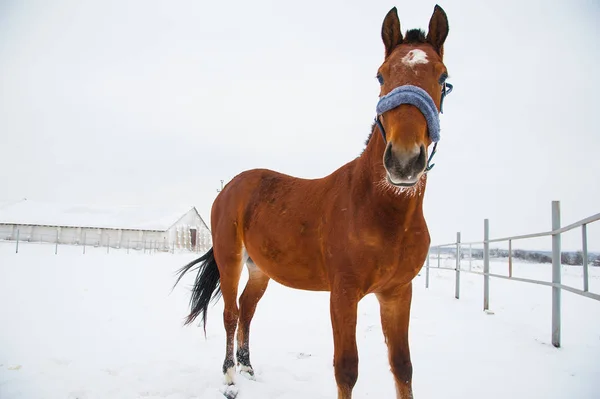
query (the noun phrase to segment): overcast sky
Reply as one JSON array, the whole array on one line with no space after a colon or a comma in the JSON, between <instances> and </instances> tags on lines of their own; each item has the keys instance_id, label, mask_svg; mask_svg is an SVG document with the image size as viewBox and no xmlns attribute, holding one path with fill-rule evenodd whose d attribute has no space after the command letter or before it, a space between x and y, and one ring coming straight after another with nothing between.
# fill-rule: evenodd
<instances>
[{"instance_id":1,"label":"overcast sky","mask_svg":"<svg viewBox=\"0 0 600 399\"><path fill-rule=\"evenodd\" d=\"M325 176L361 153L374 115L379 89L375 75L385 52L380 37L382 20L391 7L397 6L402 29L426 28L436 2L424 1L190 1L0 1L0 130L1 138L0 201L20 198L102 204L184 203L196 206L207 222L220 179L228 180L243 170L260 167L308 178ZM445 47L445 59L455 91L445 101L440 145L426 191L425 210L433 243L450 242L460 230L464 240L481 240L484 218L489 218L493 237L550 230L551 200L561 200L564 224L600 212L600 131L597 122L599 112L600 8L598 1L471 1L442 1L451 28ZM564 249L580 249L580 230L565 236ZM600 249L600 225L590 225L590 248ZM550 239L514 245L550 247Z\"/></svg>"}]
</instances>

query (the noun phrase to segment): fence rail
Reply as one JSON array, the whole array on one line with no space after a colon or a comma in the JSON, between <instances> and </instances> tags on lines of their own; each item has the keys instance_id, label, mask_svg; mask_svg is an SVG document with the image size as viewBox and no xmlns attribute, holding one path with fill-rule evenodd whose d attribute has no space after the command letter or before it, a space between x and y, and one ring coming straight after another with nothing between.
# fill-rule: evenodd
<instances>
[{"instance_id":1,"label":"fence rail","mask_svg":"<svg viewBox=\"0 0 600 399\"><path fill-rule=\"evenodd\" d=\"M483 275L483 311L489 310L489 281L490 277L548 286L552 288L552 327L551 336L553 346L560 347L561 337L561 291L563 290L592 299L600 301L600 295L589 291L589 272L587 238L587 225L600 220L600 213L593 215L561 228L560 213L560 201L552 201L552 231L499 238L489 239L489 219L484 219L484 241L465 242L461 243L459 231L456 242L431 246L425 263L426 273L425 286L429 288L430 262L430 257L433 249L437 249L438 266L434 269L455 271L455 298L460 299L460 272ZM552 236L552 282L526 278L514 277L512 273L512 241L543 237ZM561 234L580 227L582 231L583 284L583 290L562 284L561 263ZM508 242L508 260L509 272L508 276L490 273L490 244L498 242ZM472 245L483 245L483 272L468 270L461 270L461 247L467 245L472 251ZM456 268L440 267L440 250L444 247L456 247Z\"/></svg>"},{"instance_id":2,"label":"fence rail","mask_svg":"<svg viewBox=\"0 0 600 399\"><path fill-rule=\"evenodd\" d=\"M175 253L181 251L185 251L202 253L208 250L211 245L209 240L198 240L193 244L189 242L170 241L165 239L155 240L134 240L128 239L119 241L107 239L86 240L85 233L81 242L61 242L57 235L41 235L37 240L25 239L22 238L19 230L16 230L15 239L6 239L0 240L0 245L10 245L14 246L14 252L18 254L23 251L23 244L34 244L52 247L54 254L59 254L59 247L79 248L84 255L89 248L100 248L109 253L115 250L124 250L128 253L131 251L141 251L145 253L156 253L161 252Z\"/></svg>"}]
</instances>

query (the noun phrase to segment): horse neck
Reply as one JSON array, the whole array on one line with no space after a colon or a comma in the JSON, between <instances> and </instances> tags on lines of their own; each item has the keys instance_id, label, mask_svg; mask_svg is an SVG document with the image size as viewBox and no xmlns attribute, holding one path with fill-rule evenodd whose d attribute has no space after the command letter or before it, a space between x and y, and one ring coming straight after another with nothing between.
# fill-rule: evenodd
<instances>
[{"instance_id":1,"label":"horse neck","mask_svg":"<svg viewBox=\"0 0 600 399\"><path fill-rule=\"evenodd\" d=\"M410 223L415 217L423 218L422 208L427 176L423 176L421 181L413 188L403 189L396 189L385 182L385 170L383 164L383 156L386 145L378 129L374 127L366 148L356 162L354 173L360 183L356 185L357 189L355 195L358 201L364 201L368 197L372 204L379 209L379 214L387 218L398 218Z\"/></svg>"}]
</instances>

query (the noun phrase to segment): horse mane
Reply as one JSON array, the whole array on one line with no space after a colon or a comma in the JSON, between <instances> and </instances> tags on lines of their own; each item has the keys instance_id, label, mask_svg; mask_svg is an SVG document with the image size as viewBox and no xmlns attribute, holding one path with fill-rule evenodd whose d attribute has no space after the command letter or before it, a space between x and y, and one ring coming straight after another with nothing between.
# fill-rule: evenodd
<instances>
[{"instance_id":1,"label":"horse mane","mask_svg":"<svg viewBox=\"0 0 600 399\"><path fill-rule=\"evenodd\" d=\"M402 44L420 44L427 43L426 36L424 31L420 29L412 29L407 31L402 42Z\"/></svg>"},{"instance_id":2,"label":"horse mane","mask_svg":"<svg viewBox=\"0 0 600 399\"><path fill-rule=\"evenodd\" d=\"M367 148L369 142L371 139L376 127L376 123L374 121L371 126L371 130L366 140L365 141L365 147L361 153L362 156L362 154L366 150L366 146Z\"/></svg>"}]
</instances>

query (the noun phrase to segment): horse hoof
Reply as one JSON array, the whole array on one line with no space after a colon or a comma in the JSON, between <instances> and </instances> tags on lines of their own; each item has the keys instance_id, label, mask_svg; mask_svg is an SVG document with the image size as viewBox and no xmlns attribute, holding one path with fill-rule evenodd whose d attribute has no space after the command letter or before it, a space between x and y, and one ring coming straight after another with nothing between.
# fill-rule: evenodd
<instances>
[{"instance_id":1,"label":"horse hoof","mask_svg":"<svg viewBox=\"0 0 600 399\"><path fill-rule=\"evenodd\" d=\"M230 399L234 399L238 396L239 392L239 388L234 384L230 384L232 385L225 385L221 392L224 396L225 398Z\"/></svg>"},{"instance_id":2,"label":"horse hoof","mask_svg":"<svg viewBox=\"0 0 600 399\"><path fill-rule=\"evenodd\" d=\"M234 365L233 367L229 367L225 372L223 376L225 385L231 386L234 385L235 381L236 368Z\"/></svg>"},{"instance_id":3,"label":"horse hoof","mask_svg":"<svg viewBox=\"0 0 600 399\"><path fill-rule=\"evenodd\" d=\"M256 379L254 371L252 367L250 366L240 365L239 368L239 373L247 379L255 381Z\"/></svg>"}]
</instances>

